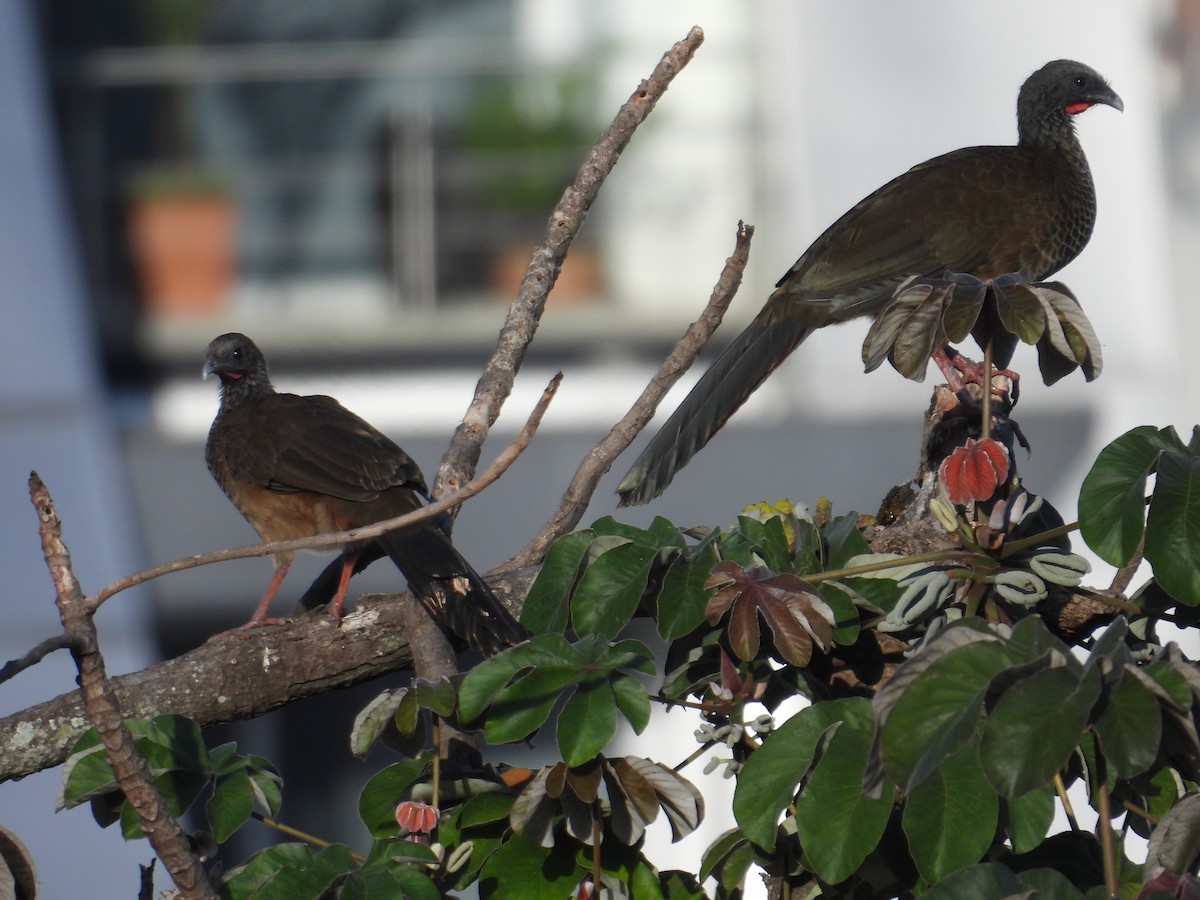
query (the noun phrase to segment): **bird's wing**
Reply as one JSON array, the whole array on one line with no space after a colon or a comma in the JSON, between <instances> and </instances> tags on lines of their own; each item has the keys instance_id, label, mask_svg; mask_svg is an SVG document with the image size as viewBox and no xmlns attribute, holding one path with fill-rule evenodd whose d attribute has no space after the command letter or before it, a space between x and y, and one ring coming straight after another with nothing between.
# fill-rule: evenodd
<instances>
[{"instance_id":1,"label":"bird's wing","mask_svg":"<svg viewBox=\"0 0 1200 900\"><path fill-rule=\"evenodd\" d=\"M782 293L799 300L830 300L832 319L841 320L874 311L870 306L908 275L934 276L944 271L973 272L991 256L995 235L1010 233L1018 201L1010 195L1013 184L1029 180L1015 175L1031 164L1024 153L1015 147L970 147L923 162L866 197L828 228L778 283Z\"/></svg>"},{"instance_id":2,"label":"bird's wing","mask_svg":"<svg viewBox=\"0 0 1200 900\"><path fill-rule=\"evenodd\" d=\"M245 421L238 423L243 439L227 444L225 458L231 475L277 491L310 491L352 501L370 501L389 488L406 485L424 496L429 495L422 473L411 457L385 435L330 397L274 394L244 410Z\"/></svg>"}]
</instances>

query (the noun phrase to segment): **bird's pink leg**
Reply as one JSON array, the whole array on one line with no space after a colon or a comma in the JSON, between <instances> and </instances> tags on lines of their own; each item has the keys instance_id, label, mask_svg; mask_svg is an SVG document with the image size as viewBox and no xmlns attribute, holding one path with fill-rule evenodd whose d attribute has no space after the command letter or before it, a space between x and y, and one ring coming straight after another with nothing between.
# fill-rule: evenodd
<instances>
[{"instance_id":1,"label":"bird's pink leg","mask_svg":"<svg viewBox=\"0 0 1200 900\"><path fill-rule=\"evenodd\" d=\"M286 575L290 565L290 561L278 566L258 606L249 620L237 630L247 629L265 624L278 624L286 620L279 618L270 618L266 616L270 603Z\"/></svg>"},{"instance_id":2,"label":"bird's pink leg","mask_svg":"<svg viewBox=\"0 0 1200 900\"><path fill-rule=\"evenodd\" d=\"M339 621L343 613L343 607L348 586L358 554L346 552L343 555L343 566L335 596L330 603L328 609L329 616Z\"/></svg>"}]
</instances>

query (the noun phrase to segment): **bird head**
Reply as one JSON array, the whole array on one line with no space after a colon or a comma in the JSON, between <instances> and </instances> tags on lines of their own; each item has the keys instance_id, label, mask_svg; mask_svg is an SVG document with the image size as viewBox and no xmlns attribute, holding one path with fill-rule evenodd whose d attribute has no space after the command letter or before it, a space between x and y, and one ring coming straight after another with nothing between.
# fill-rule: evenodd
<instances>
[{"instance_id":1,"label":"bird head","mask_svg":"<svg viewBox=\"0 0 1200 900\"><path fill-rule=\"evenodd\" d=\"M266 360L262 353L250 338L241 333L227 333L216 338L208 345L203 372L205 380L211 374L217 375L223 389L238 383L269 385Z\"/></svg>"},{"instance_id":2,"label":"bird head","mask_svg":"<svg viewBox=\"0 0 1200 900\"><path fill-rule=\"evenodd\" d=\"M1100 74L1085 64L1070 60L1054 60L1030 75L1021 88L1018 99L1018 121L1021 143L1037 143L1047 140L1055 140L1064 129L1069 130L1071 118L1098 104L1106 105L1123 112L1123 102Z\"/></svg>"}]
</instances>

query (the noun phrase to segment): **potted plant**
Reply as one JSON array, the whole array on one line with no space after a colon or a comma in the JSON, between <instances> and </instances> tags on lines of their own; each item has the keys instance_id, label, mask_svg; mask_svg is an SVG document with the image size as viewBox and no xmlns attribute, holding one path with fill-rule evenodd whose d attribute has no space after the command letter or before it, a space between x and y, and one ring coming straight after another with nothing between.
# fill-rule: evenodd
<instances>
[{"instance_id":1,"label":"potted plant","mask_svg":"<svg viewBox=\"0 0 1200 900\"><path fill-rule=\"evenodd\" d=\"M128 192L127 223L130 247L145 310L152 315L214 317L225 308L234 282L236 210L224 181L210 174L186 170L153 171L133 179Z\"/></svg>"}]
</instances>

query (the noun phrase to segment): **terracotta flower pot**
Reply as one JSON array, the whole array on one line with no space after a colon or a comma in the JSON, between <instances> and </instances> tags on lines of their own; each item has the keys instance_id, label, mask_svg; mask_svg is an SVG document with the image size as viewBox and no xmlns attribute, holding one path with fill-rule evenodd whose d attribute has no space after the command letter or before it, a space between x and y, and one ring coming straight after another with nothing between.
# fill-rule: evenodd
<instances>
[{"instance_id":1,"label":"terracotta flower pot","mask_svg":"<svg viewBox=\"0 0 1200 900\"><path fill-rule=\"evenodd\" d=\"M128 214L129 240L138 275L144 307L149 313L173 316L216 316L228 301L233 282L236 215L232 201L224 196L203 194L138 198L131 203Z\"/></svg>"}]
</instances>

